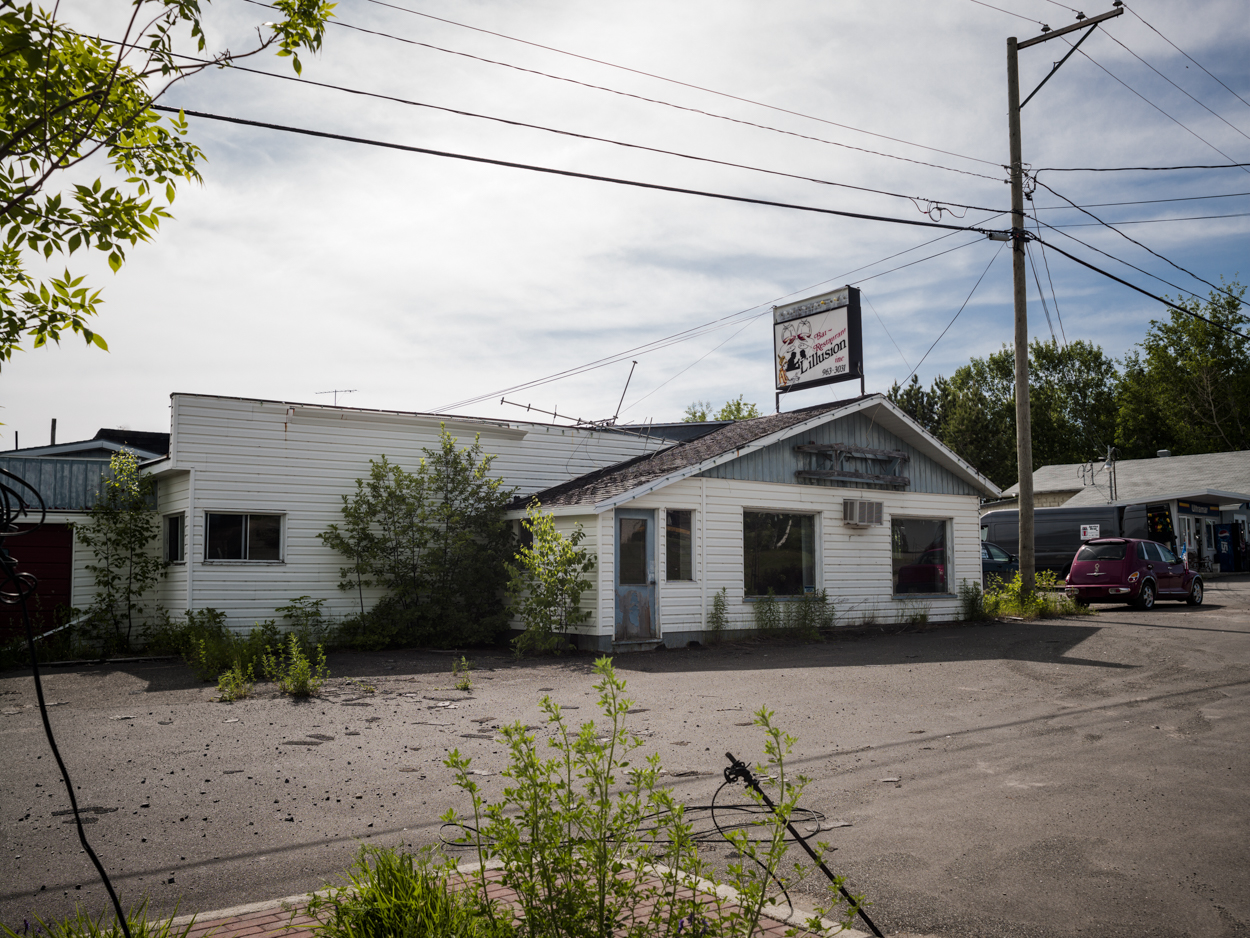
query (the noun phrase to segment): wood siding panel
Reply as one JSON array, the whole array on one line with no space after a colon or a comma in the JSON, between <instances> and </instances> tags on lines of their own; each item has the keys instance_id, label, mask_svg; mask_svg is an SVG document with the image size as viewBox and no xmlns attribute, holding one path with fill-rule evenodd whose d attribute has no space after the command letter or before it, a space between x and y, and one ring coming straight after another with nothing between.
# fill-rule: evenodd
<instances>
[{"instance_id":1,"label":"wood siding panel","mask_svg":"<svg viewBox=\"0 0 1250 938\"><path fill-rule=\"evenodd\" d=\"M795 479L795 470L825 467L810 454L794 452L794 446L805 443L829 444L843 443L876 449L905 451L911 459L900 468L900 473L911 478L907 491L932 494L972 495L977 493L971 486L934 462L931 458L882 428L862 413L853 413L837 419L711 469L704 473L709 478L805 485L809 486L865 489L876 492L890 491L868 483L818 479ZM853 470L871 473L882 473L882 462L857 460L847 464Z\"/></svg>"}]
</instances>

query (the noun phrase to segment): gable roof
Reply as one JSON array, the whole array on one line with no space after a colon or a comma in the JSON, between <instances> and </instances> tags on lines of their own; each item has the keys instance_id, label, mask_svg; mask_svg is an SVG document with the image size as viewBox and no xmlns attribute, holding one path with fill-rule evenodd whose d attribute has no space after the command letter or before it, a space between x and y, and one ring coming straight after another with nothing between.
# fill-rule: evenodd
<instances>
[{"instance_id":1,"label":"gable roof","mask_svg":"<svg viewBox=\"0 0 1250 938\"><path fill-rule=\"evenodd\" d=\"M730 423L703 436L587 474L516 501L510 507L520 508L531 499L537 499L544 509L574 506L593 506L596 511L607 510L632 499L764 447L803 430L854 412L870 410L878 423L917 448L985 494L997 496L1001 490L929 434L881 394L874 394Z\"/></svg>"},{"instance_id":2,"label":"gable roof","mask_svg":"<svg viewBox=\"0 0 1250 938\"><path fill-rule=\"evenodd\" d=\"M1115 466L1117 503L1164 498L1167 494L1181 492L1191 495L1207 490L1234 494L1250 492L1250 451L1229 452L1126 460L1119 460ZM1109 501L1107 472L1096 471L1092 484L1083 485L1080 470L1086 463L1045 466L1034 471L1034 492L1075 491L1075 495L1064 504L1072 507L1105 504ZM1018 496L1018 483L1004 491L1004 497Z\"/></svg>"}]
</instances>

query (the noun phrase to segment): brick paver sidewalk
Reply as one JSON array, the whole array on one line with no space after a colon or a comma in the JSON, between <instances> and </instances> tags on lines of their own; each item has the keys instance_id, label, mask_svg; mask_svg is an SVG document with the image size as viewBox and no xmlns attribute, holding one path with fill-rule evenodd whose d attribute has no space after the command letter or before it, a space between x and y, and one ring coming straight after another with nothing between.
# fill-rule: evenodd
<instances>
[{"instance_id":1,"label":"brick paver sidewalk","mask_svg":"<svg viewBox=\"0 0 1250 938\"><path fill-rule=\"evenodd\" d=\"M313 938L318 922L303 911L309 897L299 896L199 915L186 938ZM809 917L809 913L774 906L768 908L760 922L757 933L762 938L783 938L791 928L799 927L798 935L804 938L815 938L812 933L802 929L801 924ZM717 904L726 911L736 905L733 891L721 886L713 895L711 883L701 883L699 889L683 888L678 892L681 899L696 899L706 910L707 917L715 917ZM517 894L495 881L488 888L488 897L507 906L517 907ZM846 938L870 938L865 933L848 929L840 934ZM179 920L185 922L191 916L184 916ZM496 879L498 874L492 872L491 878Z\"/></svg>"}]
</instances>

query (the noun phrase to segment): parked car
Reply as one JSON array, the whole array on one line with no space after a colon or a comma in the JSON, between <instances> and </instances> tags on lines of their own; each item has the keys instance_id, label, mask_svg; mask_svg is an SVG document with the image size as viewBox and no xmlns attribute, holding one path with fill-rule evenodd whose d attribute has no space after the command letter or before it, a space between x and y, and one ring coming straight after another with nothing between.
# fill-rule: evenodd
<instances>
[{"instance_id":1,"label":"parked car","mask_svg":"<svg viewBox=\"0 0 1250 938\"><path fill-rule=\"evenodd\" d=\"M1081 605L1096 602L1127 602L1144 609L1152 609L1157 599L1176 599L1198 606L1203 600L1203 580L1197 573L1186 568L1167 546L1153 541L1128 538L1102 538L1089 541L1077 551L1066 580L1066 593Z\"/></svg>"},{"instance_id":2,"label":"parked car","mask_svg":"<svg viewBox=\"0 0 1250 938\"><path fill-rule=\"evenodd\" d=\"M925 550L916 562L898 568L895 586L895 593L946 593L948 589L946 574L946 547L937 547Z\"/></svg>"},{"instance_id":3,"label":"parked car","mask_svg":"<svg viewBox=\"0 0 1250 938\"><path fill-rule=\"evenodd\" d=\"M1038 570L1049 569L1064 577L1067 573L1073 557L1093 526L1095 534L1105 537L1119 537L1127 534L1121 525L1121 509L1114 506L1089 506L1077 508L1058 507L1034 509L1034 537L1035 565ZM999 546L1010 554L1019 554L1019 511L1014 509L1000 509L987 512L980 519L984 539Z\"/></svg>"},{"instance_id":4,"label":"parked car","mask_svg":"<svg viewBox=\"0 0 1250 938\"><path fill-rule=\"evenodd\" d=\"M987 586L992 576L1005 581L1012 578L1019 569L1018 558L998 545L985 540L982 544L981 554L982 558L983 586Z\"/></svg>"}]
</instances>

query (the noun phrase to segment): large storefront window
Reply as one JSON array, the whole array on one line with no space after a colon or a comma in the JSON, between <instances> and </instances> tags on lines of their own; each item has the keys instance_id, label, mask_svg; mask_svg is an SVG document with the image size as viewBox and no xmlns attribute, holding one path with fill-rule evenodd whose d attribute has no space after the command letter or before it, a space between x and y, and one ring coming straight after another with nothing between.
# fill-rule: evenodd
<instances>
[{"instance_id":1,"label":"large storefront window","mask_svg":"<svg viewBox=\"0 0 1250 938\"><path fill-rule=\"evenodd\" d=\"M744 511L743 520L744 564L744 593L747 597L768 595L770 588L775 596L792 596L815 590L815 519L813 515L769 512Z\"/></svg>"},{"instance_id":2,"label":"large storefront window","mask_svg":"<svg viewBox=\"0 0 1250 938\"><path fill-rule=\"evenodd\" d=\"M950 582L949 521L944 519L892 518L891 523L893 580L893 594L922 593L951 593Z\"/></svg>"}]
</instances>

